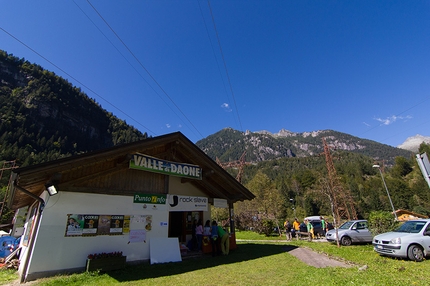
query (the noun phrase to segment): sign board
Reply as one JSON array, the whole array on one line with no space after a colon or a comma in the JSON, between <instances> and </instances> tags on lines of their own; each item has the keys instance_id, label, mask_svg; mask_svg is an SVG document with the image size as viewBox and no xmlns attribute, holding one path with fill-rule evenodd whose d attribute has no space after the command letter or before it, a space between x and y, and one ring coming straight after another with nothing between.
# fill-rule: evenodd
<instances>
[{"instance_id":1,"label":"sign board","mask_svg":"<svg viewBox=\"0 0 430 286\"><path fill-rule=\"evenodd\" d=\"M182 258L180 252L179 246L179 242L177 237L172 238L159 237L155 238L150 238L150 264L173 262L178 262L182 261Z\"/></svg>"},{"instance_id":2,"label":"sign board","mask_svg":"<svg viewBox=\"0 0 430 286\"><path fill-rule=\"evenodd\" d=\"M227 202L227 200L225 199L214 198L214 202L213 206L215 207L222 208L226 208L228 207Z\"/></svg>"},{"instance_id":3,"label":"sign board","mask_svg":"<svg viewBox=\"0 0 430 286\"><path fill-rule=\"evenodd\" d=\"M133 203L152 204L166 204L167 199L167 195L163 194L135 194L134 196Z\"/></svg>"},{"instance_id":4,"label":"sign board","mask_svg":"<svg viewBox=\"0 0 430 286\"><path fill-rule=\"evenodd\" d=\"M187 196L175 195L169 195L168 199L169 205L169 211L207 211L208 209L208 198L204 197Z\"/></svg>"},{"instance_id":5,"label":"sign board","mask_svg":"<svg viewBox=\"0 0 430 286\"><path fill-rule=\"evenodd\" d=\"M424 177L424 178L429 186L430 188L430 163L426 153L422 153L424 154L418 154L416 155L416 159L423 175Z\"/></svg>"},{"instance_id":6,"label":"sign board","mask_svg":"<svg viewBox=\"0 0 430 286\"><path fill-rule=\"evenodd\" d=\"M132 155L132 157L129 163L129 168L134 169L147 171L169 175L181 177L197 179L202 180L202 170L199 166L183 163L174 162L163 160L145 155L136 153Z\"/></svg>"}]
</instances>

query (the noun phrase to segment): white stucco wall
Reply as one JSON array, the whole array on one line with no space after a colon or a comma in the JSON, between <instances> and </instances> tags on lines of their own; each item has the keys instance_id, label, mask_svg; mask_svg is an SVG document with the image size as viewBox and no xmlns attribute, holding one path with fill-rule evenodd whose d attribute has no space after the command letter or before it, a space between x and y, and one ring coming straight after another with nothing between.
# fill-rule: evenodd
<instances>
[{"instance_id":1,"label":"white stucco wall","mask_svg":"<svg viewBox=\"0 0 430 286\"><path fill-rule=\"evenodd\" d=\"M74 193L61 191L56 196L50 197L42 214L42 218L27 274L40 272L70 269L84 267L88 254L94 253L122 251L129 261L149 260L149 243L151 238L168 237L168 226L160 226L160 222L168 222L168 215L167 206L159 207L155 210L151 208L143 209L141 204L133 204L133 197L127 196L116 196L81 193ZM129 234L117 235L101 235L86 237L65 237L67 221L67 214L88 214L111 215L152 215L152 229L146 233L146 242L129 243Z\"/></svg>"},{"instance_id":2,"label":"white stucco wall","mask_svg":"<svg viewBox=\"0 0 430 286\"><path fill-rule=\"evenodd\" d=\"M157 205L156 210L150 206L143 208L141 204L133 203L133 196L118 196L69 192L62 190L56 195L43 197L46 201L32 254L27 271L27 277L44 277L43 273L50 273L59 272L69 269L73 270L85 267L87 256L94 253L105 253L121 251L127 258L127 262L150 260L150 254L149 247L151 239L168 237L169 210L167 205ZM66 237L67 214L104 215L152 215L152 229L146 233L146 242L129 243L129 233L118 235L106 235ZM180 178L170 176L169 185L169 194L192 196L207 197L205 194L191 184L182 184ZM210 218L210 207L208 203L208 210L203 212L203 222ZM23 247L23 258L27 253L27 248Z\"/></svg>"}]
</instances>

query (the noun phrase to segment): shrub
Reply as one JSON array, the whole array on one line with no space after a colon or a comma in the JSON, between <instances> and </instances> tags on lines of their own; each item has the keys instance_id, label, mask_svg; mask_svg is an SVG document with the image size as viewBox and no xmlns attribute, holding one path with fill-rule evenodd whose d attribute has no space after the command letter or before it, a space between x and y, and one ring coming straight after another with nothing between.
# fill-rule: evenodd
<instances>
[{"instance_id":1,"label":"shrub","mask_svg":"<svg viewBox=\"0 0 430 286\"><path fill-rule=\"evenodd\" d=\"M382 233L391 231L395 229L399 226L399 222L395 221L393 216L390 212L382 211L372 211L369 216L368 222L369 222L370 229L373 235L376 235Z\"/></svg>"}]
</instances>

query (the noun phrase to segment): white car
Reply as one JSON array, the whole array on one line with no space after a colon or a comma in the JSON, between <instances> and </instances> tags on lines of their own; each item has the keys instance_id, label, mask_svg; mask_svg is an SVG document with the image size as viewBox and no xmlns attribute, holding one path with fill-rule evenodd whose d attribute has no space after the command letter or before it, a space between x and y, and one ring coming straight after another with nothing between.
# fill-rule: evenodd
<instances>
[{"instance_id":1,"label":"white car","mask_svg":"<svg viewBox=\"0 0 430 286\"><path fill-rule=\"evenodd\" d=\"M405 221L399 228L394 231L381 234L374 237L373 242L374 250L380 254L395 257L404 258L408 258L411 260L419 262L424 260L426 256L430 256L430 219L421 219L417 220Z\"/></svg>"},{"instance_id":2,"label":"white car","mask_svg":"<svg viewBox=\"0 0 430 286\"><path fill-rule=\"evenodd\" d=\"M371 243L373 237L371 233L368 228L368 222L365 220L352 220L346 222L340 226L336 233L336 229L329 230L326 234L326 238L328 242L333 242L337 241L337 235L338 233L340 243L345 246L349 246L353 243Z\"/></svg>"}]
</instances>

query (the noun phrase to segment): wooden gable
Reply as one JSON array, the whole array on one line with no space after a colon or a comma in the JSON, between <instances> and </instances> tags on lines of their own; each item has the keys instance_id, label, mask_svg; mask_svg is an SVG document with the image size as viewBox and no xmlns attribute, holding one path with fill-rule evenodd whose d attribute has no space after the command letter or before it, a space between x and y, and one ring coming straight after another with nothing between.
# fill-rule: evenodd
<instances>
[{"instance_id":1,"label":"wooden gable","mask_svg":"<svg viewBox=\"0 0 430 286\"><path fill-rule=\"evenodd\" d=\"M15 184L37 196L43 192L48 181L54 183L59 191L65 191L119 195L132 195L137 192L168 193L168 176L162 174L130 169L129 164L132 155L136 153L144 154L164 160L199 165L202 169L202 180L192 179L182 179L182 183L190 183L197 187L209 197L226 199L230 202L235 202L241 200L253 199L254 195L218 165L196 146L179 132L164 135L85 154L57 160L29 167L14 169ZM11 209L16 209L30 204L35 200L30 195L11 187L8 204Z\"/></svg>"}]
</instances>

